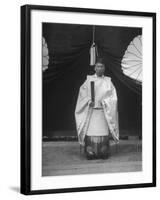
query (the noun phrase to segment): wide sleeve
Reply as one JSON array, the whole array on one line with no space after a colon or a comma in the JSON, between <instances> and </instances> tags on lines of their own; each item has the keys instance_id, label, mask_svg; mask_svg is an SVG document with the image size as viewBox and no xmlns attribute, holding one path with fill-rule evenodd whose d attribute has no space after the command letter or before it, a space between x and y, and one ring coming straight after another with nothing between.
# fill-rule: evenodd
<instances>
[{"instance_id":1,"label":"wide sleeve","mask_svg":"<svg viewBox=\"0 0 160 200\"><path fill-rule=\"evenodd\" d=\"M80 87L77 100L75 112L76 114L81 113L85 106L87 106L88 102L89 104L90 96L87 94L89 93L88 90L87 83L87 79Z\"/></svg>"},{"instance_id":2,"label":"wide sleeve","mask_svg":"<svg viewBox=\"0 0 160 200\"><path fill-rule=\"evenodd\" d=\"M76 127L79 140L79 141L82 145L85 133L85 128L87 125L88 114L89 108L89 104L88 106L90 99L90 98L88 90L88 86L87 83L88 85L87 79L81 86L79 90L76 106L75 111L75 115Z\"/></svg>"},{"instance_id":3,"label":"wide sleeve","mask_svg":"<svg viewBox=\"0 0 160 200\"><path fill-rule=\"evenodd\" d=\"M107 90L105 97L102 102L102 104L104 111L106 119L107 120L111 135L112 135L113 139L117 142L119 141L119 129L118 112L118 102L117 93L115 88L113 84L110 79L110 85L109 90Z\"/></svg>"}]
</instances>

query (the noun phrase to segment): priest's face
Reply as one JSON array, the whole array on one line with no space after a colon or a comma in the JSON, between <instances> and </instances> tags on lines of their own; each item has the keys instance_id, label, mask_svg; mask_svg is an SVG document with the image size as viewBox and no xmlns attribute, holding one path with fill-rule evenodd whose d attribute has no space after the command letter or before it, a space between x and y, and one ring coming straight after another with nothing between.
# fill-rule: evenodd
<instances>
[{"instance_id":1,"label":"priest's face","mask_svg":"<svg viewBox=\"0 0 160 200\"><path fill-rule=\"evenodd\" d=\"M104 75L105 69L105 68L104 64L100 63L96 63L95 66L95 71L97 75L97 76L101 76Z\"/></svg>"}]
</instances>

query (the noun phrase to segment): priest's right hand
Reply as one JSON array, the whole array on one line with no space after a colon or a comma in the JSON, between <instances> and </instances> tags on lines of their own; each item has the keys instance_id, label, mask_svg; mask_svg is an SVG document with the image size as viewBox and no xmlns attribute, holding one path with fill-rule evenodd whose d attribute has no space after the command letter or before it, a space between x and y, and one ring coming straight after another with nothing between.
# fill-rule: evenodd
<instances>
[{"instance_id":1,"label":"priest's right hand","mask_svg":"<svg viewBox=\"0 0 160 200\"><path fill-rule=\"evenodd\" d=\"M90 101L89 104L90 107L94 107L95 103L92 101Z\"/></svg>"}]
</instances>

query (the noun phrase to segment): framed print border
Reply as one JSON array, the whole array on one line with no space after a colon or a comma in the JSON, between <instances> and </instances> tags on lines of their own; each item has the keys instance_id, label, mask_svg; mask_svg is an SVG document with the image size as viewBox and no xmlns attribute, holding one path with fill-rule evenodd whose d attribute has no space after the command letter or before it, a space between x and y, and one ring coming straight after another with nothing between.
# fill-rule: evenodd
<instances>
[{"instance_id":1,"label":"framed print border","mask_svg":"<svg viewBox=\"0 0 160 200\"><path fill-rule=\"evenodd\" d=\"M57 193L72 192L89 191L100 190L123 189L131 188L150 187L156 187L156 13L130 11L110 10L96 9L84 8L60 7L49 6L35 5L25 5L21 7L21 184L21 193L26 195L41 194ZM102 14L113 15L132 16L151 17L153 26L152 27L152 55L153 59L152 61L153 69L153 74L152 81L153 79L152 88L152 103L153 101L152 110L152 120L153 125L152 140L152 183L123 184L121 185L96 186L69 188L52 189L32 190L31 187L31 83L31 58L32 60L31 51L31 10L55 11L72 12L83 13Z\"/></svg>"}]
</instances>

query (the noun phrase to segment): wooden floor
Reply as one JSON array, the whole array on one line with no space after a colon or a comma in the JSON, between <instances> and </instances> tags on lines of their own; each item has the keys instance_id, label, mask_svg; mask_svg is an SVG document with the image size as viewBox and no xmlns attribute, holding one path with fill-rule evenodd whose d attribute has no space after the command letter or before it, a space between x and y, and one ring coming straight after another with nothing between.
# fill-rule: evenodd
<instances>
[{"instance_id":1,"label":"wooden floor","mask_svg":"<svg viewBox=\"0 0 160 200\"><path fill-rule=\"evenodd\" d=\"M111 141L111 156L106 160L99 159L95 160L87 160L84 154L80 152L79 143L71 141L65 142L43 142L42 157L42 176L51 176L66 175L85 174L106 173L127 172L142 171L142 147L141 140L121 140L117 146Z\"/></svg>"}]
</instances>

